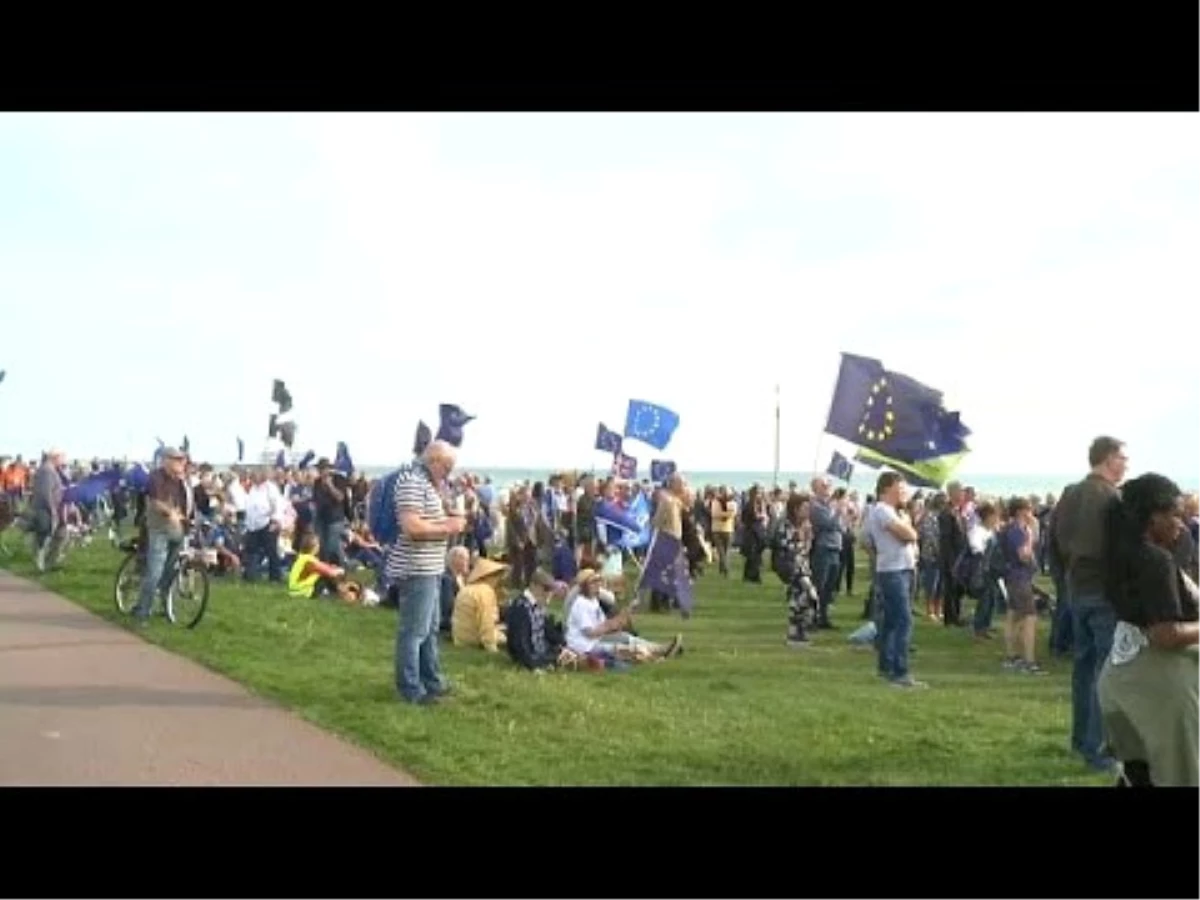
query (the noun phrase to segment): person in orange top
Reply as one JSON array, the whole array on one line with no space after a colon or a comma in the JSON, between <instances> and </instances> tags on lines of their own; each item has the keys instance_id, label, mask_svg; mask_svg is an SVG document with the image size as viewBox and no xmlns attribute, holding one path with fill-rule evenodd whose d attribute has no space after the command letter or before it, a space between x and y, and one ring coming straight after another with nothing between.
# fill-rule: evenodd
<instances>
[{"instance_id":1,"label":"person in orange top","mask_svg":"<svg viewBox=\"0 0 1200 900\"><path fill-rule=\"evenodd\" d=\"M29 475L29 470L20 456L4 467L3 476L3 490L15 504L23 500L27 490Z\"/></svg>"}]
</instances>

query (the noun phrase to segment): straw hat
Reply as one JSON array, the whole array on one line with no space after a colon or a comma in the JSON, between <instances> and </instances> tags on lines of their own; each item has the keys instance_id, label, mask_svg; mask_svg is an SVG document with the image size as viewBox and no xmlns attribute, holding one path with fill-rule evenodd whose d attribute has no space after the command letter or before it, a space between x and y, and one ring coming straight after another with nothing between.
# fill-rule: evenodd
<instances>
[{"instance_id":1,"label":"straw hat","mask_svg":"<svg viewBox=\"0 0 1200 900\"><path fill-rule=\"evenodd\" d=\"M466 579L466 583L471 584L478 582L488 577L496 574L505 572L509 569L509 565L484 557L480 557L471 570Z\"/></svg>"},{"instance_id":2,"label":"straw hat","mask_svg":"<svg viewBox=\"0 0 1200 900\"><path fill-rule=\"evenodd\" d=\"M584 568L577 575L574 583L576 587L581 587L590 581L595 580L600 580L601 576L596 570L588 568Z\"/></svg>"}]
</instances>

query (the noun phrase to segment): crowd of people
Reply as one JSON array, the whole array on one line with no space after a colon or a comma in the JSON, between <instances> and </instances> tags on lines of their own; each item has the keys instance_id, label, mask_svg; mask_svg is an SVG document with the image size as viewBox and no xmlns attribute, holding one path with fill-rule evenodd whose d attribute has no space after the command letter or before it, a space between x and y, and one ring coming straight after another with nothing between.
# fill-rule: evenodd
<instances>
[{"instance_id":1,"label":"crowd of people","mask_svg":"<svg viewBox=\"0 0 1200 900\"><path fill-rule=\"evenodd\" d=\"M396 689L404 700L434 705L449 691L438 654L439 639L498 653L537 673L560 667L611 669L682 654L681 635L662 645L639 637L633 619L643 599L624 576L629 555L640 566L647 548L624 550L596 514L602 504L626 510L644 493L654 531L677 539L692 579L714 564L719 577L729 577L734 550L743 557L742 579L782 581L788 646L808 647L816 632L836 630L829 613L840 595L854 596L855 551L866 553L869 573L856 641L875 646L879 676L898 688L924 688L908 667L914 615L923 615L983 642L996 638L995 618L1003 614L1003 667L1024 674L1040 674L1035 629L1039 613L1051 616L1049 651L1073 659L1071 745L1090 766L1108 770L1120 761L1129 782L1196 784L1198 500L1155 474L1123 484L1127 459L1122 442L1099 437L1090 449L1091 472L1060 496L988 498L957 482L942 491L911 491L901 475L885 470L867 498L819 476L810 485L738 490L716 485L694 490L678 472L659 486L571 471L499 491L487 478L454 473L456 450L439 440L398 471L385 501L386 542L373 533L369 502L374 485L360 473L339 472L324 458L312 468L235 467L221 474L168 447L141 491L120 480L100 505L75 510L62 502L64 484L107 468L101 463L68 472L63 454L51 450L34 471L19 459L0 463L0 482L9 511L25 506L39 566L54 566L53 546L65 523L106 521L114 541L131 519L145 553L143 590L134 617L147 620L162 573L186 533L193 537L219 574L286 584L289 595L397 608ZM648 611L669 611L673 597L649 591ZM1037 587L1037 575L1049 575L1053 594Z\"/></svg>"}]
</instances>

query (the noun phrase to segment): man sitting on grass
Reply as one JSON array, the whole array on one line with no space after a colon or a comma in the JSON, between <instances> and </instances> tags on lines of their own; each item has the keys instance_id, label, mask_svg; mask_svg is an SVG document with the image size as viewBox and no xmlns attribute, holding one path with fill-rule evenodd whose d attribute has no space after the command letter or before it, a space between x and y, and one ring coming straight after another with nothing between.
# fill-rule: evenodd
<instances>
[{"instance_id":1,"label":"man sitting on grass","mask_svg":"<svg viewBox=\"0 0 1200 900\"><path fill-rule=\"evenodd\" d=\"M528 670L540 673L566 663L573 655L565 646L562 627L546 613L546 605L561 585L542 570L536 570L532 576L530 586L510 604L506 616L508 654L516 664Z\"/></svg>"},{"instance_id":2,"label":"man sitting on grass","mask_svg":"<svg viewBox=\"0 0 1200 900\"><path fill-rule=\"evenodd\" d=\"M575 654L604 660L615 659L626 661L660 660L677 655L683 651L682 635L676 635L668 645L657 644L640 638L630 633L632 618L628 608L606 617L598 597L600 578L594 574L581 584L579 594L571 604L566 627L566 644Z\"/></svg>"}]
</instances>

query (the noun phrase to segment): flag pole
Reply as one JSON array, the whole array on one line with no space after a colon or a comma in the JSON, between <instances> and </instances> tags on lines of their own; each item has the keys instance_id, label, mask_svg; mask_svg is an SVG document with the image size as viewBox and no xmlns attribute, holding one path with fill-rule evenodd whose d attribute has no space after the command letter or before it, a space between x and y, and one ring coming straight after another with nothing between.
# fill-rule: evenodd
<instances>
[{"instance_id":1,"label":"flag pole","mask_svg":"<svg viewBox=\"0 0 1200 900\"><path fill-rule=\"evenodd\" d=\"M780 385L776 382L775 389L775 422L774 445L774 455L773 486L777 488L779 484L780 458Z\"/></svg>"}]
</instances>

